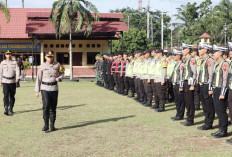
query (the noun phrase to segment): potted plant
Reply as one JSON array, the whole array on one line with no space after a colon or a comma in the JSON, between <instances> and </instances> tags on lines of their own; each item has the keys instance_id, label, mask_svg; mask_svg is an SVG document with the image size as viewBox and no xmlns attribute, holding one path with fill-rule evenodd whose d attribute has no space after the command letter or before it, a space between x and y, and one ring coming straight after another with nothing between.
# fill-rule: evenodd
<instances>
[{"instance_id":1,"label":"potted plant","mask_svg":"<svg viewBox=\"0 0 232 157\"><path fill-rule=\"evenodd\" d=\"M27 58L24 62L23 60L23 72L22 77L24 80L24 82L26 77L26 73L30 68L31 70L31 64L28 60Z\"/></svg>"}]
</instances>

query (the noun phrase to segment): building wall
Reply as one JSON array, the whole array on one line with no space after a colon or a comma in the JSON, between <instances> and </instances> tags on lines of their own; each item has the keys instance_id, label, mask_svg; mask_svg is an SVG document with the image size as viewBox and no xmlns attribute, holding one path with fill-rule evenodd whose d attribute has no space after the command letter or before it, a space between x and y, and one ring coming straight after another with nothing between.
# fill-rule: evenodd
<instances>
[{"instance_id":1,"label":"building wall","mask_svg":"<svg viewBox=\"0 0 232 157\"><path fill-rule=\"evenodd\" d=\"M74 76L78 76L87 77L92 76L94 75L93 64L87 64L87 53L90 53L97 52L101 54L108 52L108 40L73 40L71 44L75 44L75 48L72 49L73 52L82 52L82 66L74 66L73 68L73 72ZM57 60L57 53L68 53L70 49L65 46L70 43L69 42L68 40L44 40L39 42L41 42L41 50L36 52L41 54L40 55L40 60L42 64L44 60L44 56L43 52L48 51L54 51L55 56L54 59ZM0 43L30 43L33 41L29 40L0 40ZM67 76L69 75L70 71L69 65L64 65L65 69L66 69L65 74ZM31 51L25 50L27 51L16 50L11 51L14 53L18 53L22 52L31 53ZM0 50L0 53L4 53L6 51ZM61 48L61 44L64 44L64 48ZM101 44L99 48L98 49L97 44ZM50 48L51 44L53 44L53 48ZM80 49L79 44L83 45ZM56 47L57 43L59 46L59 48ZM94 44L95 48L92 47L92 44ZM87 47L87 44L91 45L89 46L91 47ZM47 45L47 47L44 46Z\"/></svg>"}]
</instances>

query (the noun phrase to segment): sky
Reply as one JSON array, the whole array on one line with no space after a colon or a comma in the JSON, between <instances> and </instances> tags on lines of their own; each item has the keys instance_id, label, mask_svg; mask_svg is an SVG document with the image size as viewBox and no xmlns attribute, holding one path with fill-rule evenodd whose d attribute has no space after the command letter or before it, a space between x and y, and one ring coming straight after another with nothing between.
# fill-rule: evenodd
<instances>
[{"instance_id":1,"label":"sky","mask_svg":"<svg viewBox=\"0 0 232 157\"><path fill-rule=\"evenodd\" d=\"M123 8L128 7L135 9L138 9L138 0L89 0L87 1L91 2L98 8L99 12L104 13L106 13L110 11L111 10L119 9ZM195 2L200 3L205 0L150 0L151 6L151 10L153 11L158 10L162 10L166 12L171 16L172 15L177 13L176 8L178 8L180 5L185 4L188 2ZM25 8L51 8L54 1L57 1L55 0L24 0L25 6ZM21 1L22 0L7 0L8 2L8 7L11 8L19 8L22 6ZM211 0L213 3L213 5L217 5L220 1L221 0ZM147 5L147 1L149 0L143 0L143 7L146 7ZM2 0L0 1L4 1L6 0Z\"/></svg>"}]
</instances>

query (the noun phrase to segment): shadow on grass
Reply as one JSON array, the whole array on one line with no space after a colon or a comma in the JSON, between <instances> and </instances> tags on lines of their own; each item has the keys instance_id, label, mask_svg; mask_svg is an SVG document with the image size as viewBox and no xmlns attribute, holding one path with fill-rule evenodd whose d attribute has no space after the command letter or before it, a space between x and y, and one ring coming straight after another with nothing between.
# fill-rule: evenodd
<instances>
[{"instance_id":1,"label":"shadow on grass","mask_svg":"<svg viewBox=\"0 0 232 157\"><path fill-rule=\"evenodd\" d=\"M79 104L81 105L76 105L62 106L58 106L57 109L60 110L65 110L77 107L85 106L87 104ZM40 111L43 109L41 108L33 110L31 110L19 111L14 113L14 114L18 114L32 112Z\"/></svg>"},{"instance_id":2,"label":"shadow on grass","mask_svg":"<svg viewBox=\"0 0 232 157\"><path fill-rule=\"evenodd\" d=\"M166 109L164 110L166 111L176 110L176 107L172 108Z\"/></svg>"},{"instance_id":3,"label":"shadow on grass","mask_svg":"<svg viewBox=\"0 0 232 157\"><path fill-rule=\"evenodd\" d=\"M81 122L76 125L70 126L59 128L57 129L59 130L63 130L72 129L80 127L84 127L90 125L98 124L101 123L105 123L114 121L114 122L125 119L130 118L136 117L134 116L136 115L131 115L129 116L121 117L106 119L99 120L95 121L91 121Z\"/></svg>"},{"instance_id":4,"label":"shadow on grass","mask_svg":"<svg viewBox=\"0 0 232 157\"><path fill-rule=\"evenodd\" d=\"M204 113L205 112L200 112L194 116L196 117L194 118L199 118L205 116Z\"/></svg>"}]
</instances>

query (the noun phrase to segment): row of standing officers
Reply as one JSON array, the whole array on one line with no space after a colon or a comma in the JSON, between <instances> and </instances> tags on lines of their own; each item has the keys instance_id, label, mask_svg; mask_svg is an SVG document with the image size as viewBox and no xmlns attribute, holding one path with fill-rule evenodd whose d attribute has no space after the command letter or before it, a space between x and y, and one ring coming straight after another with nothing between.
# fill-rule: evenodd
<instances>
[{"instance_id":1,"label":"row of standing officers","mask_svg":"<svg viewBox=\"0 0 232 157\"><path fill-rule=\"evenodd\" d=\"M166 53L163 49L153 48L144 52L139 50L132 53L118 53L113 55L109 54L103 54L104 61L101 56L96 56L97 61L95 65L96 74L98 74L97 84L103 87L103 82L106 89L113 90L119 94L128 95L145 106L150 107L156 111L161 112L165 111L165 106L166 102L174 102L176 106L176 115L170 118L175 121L183 120L185 111L186 112L187 120L179 124L186 126L190 126L194 125L195 111L200 109L200 103L202 106L205 118L202 126L198 127L199 130L208 130L213 128L213 123L215 119L215 111L219 120L219 130L211 135L216 138L219 138L227 136L228 120L227 108L229 108L229 112L230 120L232 120L232 66L229 58L232 57L232 43L228 43L229 48L220 47L216 45L212 46L200 43L199 45L192 45L182 44L182 50L175 49L170 53ZM232 138L226 142L232 145Z\"/></svg>"}]
</instances>

